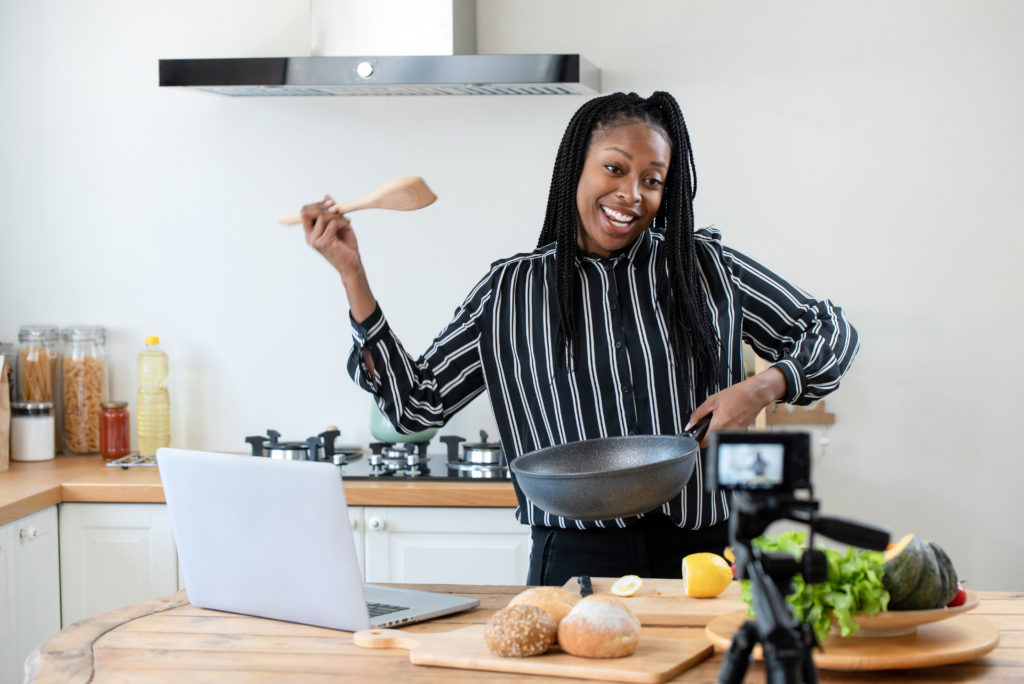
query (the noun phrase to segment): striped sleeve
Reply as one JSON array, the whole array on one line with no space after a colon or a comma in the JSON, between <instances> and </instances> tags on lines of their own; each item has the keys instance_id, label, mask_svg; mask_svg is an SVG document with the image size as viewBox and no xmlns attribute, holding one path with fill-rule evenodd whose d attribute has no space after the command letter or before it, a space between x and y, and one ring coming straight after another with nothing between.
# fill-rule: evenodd
<instances>
[{"instance_id":1,"label":"striped sleeve","mask_svg":"<svg viewBox=\"0 0 1024 684\"><path fill-rule=\"evenodd\" d=\"M834 391L859 350L859 340L857 332L847 319L844 311L827 299L816 299L744 254L724 246L715 239L702 244L715 248L738 296L742 323L742 336L760 356L773 362L786 377L787 389L783 401L798 405L806 405Z\"/></svg>"},{"instance_id":2,"label":"striped sleeve","mask_svg":"<svg viewBox=\"0 0 1024 684\"><path fill-rule=\"evenodd\" d=\"M378 306L366 320L357 322L350 318L353 342L348 361L348 373L358 385L373 394L379 407L400 433L408 434L443 426L450 417L483 391L485 384L479 355L477 321L490 294L486 277L470 294L424 355L414 360L406 351ZM372 360L372 372L364 357L367 352Z\"/></svg>"}]
</instances>

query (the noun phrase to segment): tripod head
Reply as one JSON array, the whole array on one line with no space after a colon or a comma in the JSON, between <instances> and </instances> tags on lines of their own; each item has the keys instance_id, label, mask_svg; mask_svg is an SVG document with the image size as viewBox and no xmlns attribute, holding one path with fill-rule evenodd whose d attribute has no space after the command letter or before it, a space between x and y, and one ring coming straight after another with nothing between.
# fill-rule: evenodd
<instances>
[{"instance_id":1,"label":"tripod head","mask_svg":"<svg viewBox=\"0 0 1024 684\"><path fill-rule=\"evenodd\" d=\"M768 684L800 684L817 682L817 672L810 653L817 642L810 626L797 621L784 597L793 592L793 576L799 572L806 583L819 583L827 580L827 563L824 551L814 549L814 536L816 532L841 542L870 549L884 550L890 539L888 530L837 517L826 517L818 514L819 502L814 498L810 477L809 433L714 431L709 442L706 487L710 491L716 487L731 491L733 503L729 529L738 578L750 580L752 602L757 618L744 624L736 634L720 672L720 683L742 683L754 644L762 644ZM810 529L807 548L799 559L787 553L766 553L751 543L774 521L786 519L807 524Z\"/></svg>"}]
</instances>

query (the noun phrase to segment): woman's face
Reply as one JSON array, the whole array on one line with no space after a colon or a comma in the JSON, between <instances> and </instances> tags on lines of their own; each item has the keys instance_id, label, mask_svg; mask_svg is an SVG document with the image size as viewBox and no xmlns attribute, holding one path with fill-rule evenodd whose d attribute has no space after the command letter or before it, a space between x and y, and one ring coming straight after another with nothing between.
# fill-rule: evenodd
<instances>
[{"instance_id":1,"label":"woman's face","mask_svg":"<svg viewBox=\"0 0 1024 684\"><path fill-rule=\"evenodd\" d=\"M576 196L580 223L577 242L581 250L607 257L613 251L628 246L652 223L660 206L670 160L671 146L664 132L645 123L635 123L594 131L578 184Z\"/></svg>"}]
</instances>

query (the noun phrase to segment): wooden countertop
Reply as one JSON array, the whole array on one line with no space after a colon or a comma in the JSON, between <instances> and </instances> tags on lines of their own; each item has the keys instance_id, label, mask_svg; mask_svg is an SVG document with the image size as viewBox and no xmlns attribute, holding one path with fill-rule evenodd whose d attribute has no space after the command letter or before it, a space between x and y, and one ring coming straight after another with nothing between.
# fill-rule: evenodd
<instances>
[{"instance_id":1,"label":"wooden countertop","mask_svg":"<svg viewBox=\"0 0 1024 684\"><path fill-rule=\"evenodd\" d=\"M396 649L363 649L354 645L350 633L196 608L188 603L184 591L164 598L131 606L73 624L47 641L28 660L36 684L72 684L80 682L232 682L403 681L445 684L455 681L499 683L572 682L563 678L410 665L407 651ZM981 592L981 604L970 614L982 617L1000 631L1001 642L995 650L970 662L931 668L882 671L818 670L821 682L995 682L1024 681L1024 593ZM480 624L524 587L492 586L418 585L422 588L477 597L482 603L477 610L404 628L413 632L444 632L471 624ZM713 657L678 675L673 681L717 683L723 653L717 652ZM661 637L703 637L703 627L643 627L643 634ZM747 674L745 682L765 682L765 674L760 662L753 664Z\"/></svg>"},{"instance_id":2,"label":"wooden countertop","mask_svg":"<svg viewBox=\"0 0 1024 684\"><path fill-rule=\"evenodd\" d=\"M161 503L165 501L157 467L135 467L131 468L107 467L101 457L58 456L55 460L38 462L11 462L10 470L0 473L0 526L60 502L106 502ZM348 504L356 506L404 506L515 507L516 501L511 483L473 480L457 481L346 481L344 485Z\"/></svg>"}]
</instances>

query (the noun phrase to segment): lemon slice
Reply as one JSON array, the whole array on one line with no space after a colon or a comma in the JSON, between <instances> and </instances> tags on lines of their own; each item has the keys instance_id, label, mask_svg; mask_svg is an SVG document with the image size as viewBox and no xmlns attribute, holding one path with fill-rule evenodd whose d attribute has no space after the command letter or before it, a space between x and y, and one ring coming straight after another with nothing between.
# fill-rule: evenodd
<instances>
[{"instance_id":1,"label":"lemon slice","mask_svg":"<svg viewBox=\"0 0 1024 684\"><path fill-rule=\"evenodd\" d=\"M636 575L626 575L616 580L611 586L610 591L614 596L627 597L635 595L639 590L643 583L642 579Z\"/></svg>"},{"instance_id":2,"label":"lemon slice","mask_svg":"<svg viewBox=\"0 0 1024 684\"><path fill-rule=\"evenodd\" d=\"M687 596L699 598L711 598L719 595L729 586L733 579L732 571L727 561L719 555L706 552L701 552L688 555L682 559L682 574Z\"/></svg>"}]
</instances>

